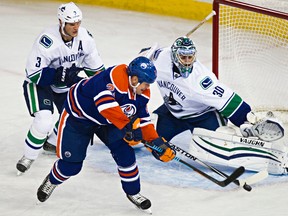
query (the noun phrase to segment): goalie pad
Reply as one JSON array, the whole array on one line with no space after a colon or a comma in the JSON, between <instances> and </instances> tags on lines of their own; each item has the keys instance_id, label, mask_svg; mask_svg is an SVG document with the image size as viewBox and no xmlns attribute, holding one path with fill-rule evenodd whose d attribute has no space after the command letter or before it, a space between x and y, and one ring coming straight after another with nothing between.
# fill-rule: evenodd
<instances>
[{"instance_id":1,"label":"goalie pad","mask_svg":"<svg viewBox=\"0 0 288 216\"><path fill-rule=\"evenodd\" d=\"M200 128L195 128L193 132L192 139L190 144L189 153L204 161L215 164L231 167L235 167L244 166L246 170L257 171L267 170L270 174L274 174L278 175L283 174L287 174L287 147L281 143L276 143L263 141L256 138L247 138L238 136L230 129L227 130L228 126L225 126L213 131Z\"/></svg>"},{"instance_id":2,"label":"goalie pad","mask_svg":"<svg viewBox=\"0 0 288 216\"><path fill-rule=\"evenodd\" d=\"M284 129L281 122L277 119L275 118L273 113L271 111L267 112L266 117L260 119L252 112L251 112L247 114L247 118L250 123L245 123L240 126L240 130L242 135L245 137L257 137L262 140L267 141L274 141L279 139L283 137L284 135Z\"/></svg>"}]
</instances>

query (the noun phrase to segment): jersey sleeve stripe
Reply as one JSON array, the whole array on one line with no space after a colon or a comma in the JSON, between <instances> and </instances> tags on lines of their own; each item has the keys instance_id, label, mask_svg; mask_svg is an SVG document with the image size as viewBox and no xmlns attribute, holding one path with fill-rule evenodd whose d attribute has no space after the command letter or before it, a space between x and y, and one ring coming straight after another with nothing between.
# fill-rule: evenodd
<instances>
[{"instance_id":1,"label":"jersey sleeve stripe","mask_svg":"<svg viewBox=\"0 0 288 216\"><path fill-rule=\"evenodd\" d=\"M69 102L71 103L69 103L71 106L71 111L75 113L80 117L84 116L83 115L83 114L79 108L77 106L75 99L73 95L75 91L75 86L73 86L69 92Z\"/></svg>"},{"instance_id":2,"label":"jersey sleeve stripe","mask_svg":"<svg viewBox=\"0 0 288 216\"><path fill-rule=\"evenodd\" d=\"M95 105L98 106L100 106L105 103L111 103L115 102L115 98L111 96L108 96L100 98L99 99L95 101Z\"/></svg>"},{"instance_id":3,"label":"jersey sleeve stripe","mask_svg":"<svg viewBox=\"0 0 288 216\"><path fill-rule=\"evenodd\" d=\"M224 106L224 107L219 110L224 116L228 118L239 108L243 101L241 97L238 94L234 93L233 93L232 97L229 98L229 99Z\"/></svg>"},{"instance_id":4,"label":"jersey sleeve stripe","mask_svg":"<svg viewBox=\"0 0 288 216\"><path fill-rule=\"evenodd\" d=\"M101 112L104 110L109 109L114 107L118 107L119 105L115 100L114 102L102 104L102 105L97 106L98 111Z\"/></svg>"},{"instance_id":5,"label":"jersey sleeve stripe","mask_svg":"<svg viewBox=\"0 0 288 216\"><path fill-rule=\"evenodd\" d=\"M112 95L111 91L107 90L106 90L104 91L103 91L98 94L94 97L94 101L95 101L104 96L108 96L108 95L112 96Z\"/></svg>"}]
</instances>

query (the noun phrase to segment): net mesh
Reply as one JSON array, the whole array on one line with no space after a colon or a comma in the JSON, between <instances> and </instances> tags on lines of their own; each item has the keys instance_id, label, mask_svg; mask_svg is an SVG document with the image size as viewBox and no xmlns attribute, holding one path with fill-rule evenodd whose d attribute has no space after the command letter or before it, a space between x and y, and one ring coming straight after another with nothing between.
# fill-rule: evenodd
<instances>
[{"instance_id":1,"label":"net mesh","mask_svg":"<svg viewBox=\"0 0 288 216\"><path fill-rule=\"evenodd\" d=\"M286 19L279 18L263 14L260 11L254 12L235 7L224 5L220 5L219 12L219 79L233 89L246 101L250 104L255 111L266 111L271 110L286 123L288 120L288 95L287 91L288 73L288 14ZM261 0L248 0L250 4L277 10L280 3L282 12L288 11L288 1L276 0L265 1ZM248 2L243 0L241 2Z\"/></svg>"}]
</instances>

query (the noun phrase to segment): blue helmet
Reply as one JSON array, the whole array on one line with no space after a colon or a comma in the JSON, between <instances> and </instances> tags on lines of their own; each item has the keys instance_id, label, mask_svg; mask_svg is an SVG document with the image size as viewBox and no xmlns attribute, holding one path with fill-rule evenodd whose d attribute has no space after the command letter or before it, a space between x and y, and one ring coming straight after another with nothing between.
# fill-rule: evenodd
<instances>
[{"instance_id":1,"label":"blue helmet","mask_svg":"<svg viewBox=\"0 0 288 216\"><path fill-rule=\"evenodd\" d=\"M157 72L156 68L151 60L143 56L141 56L136 58L129 64L128 69L128 75L131 76L137 76L138 78L139 83L145 82L151 84L155 82L157 76Z\"/></svg>"}]
</instances>

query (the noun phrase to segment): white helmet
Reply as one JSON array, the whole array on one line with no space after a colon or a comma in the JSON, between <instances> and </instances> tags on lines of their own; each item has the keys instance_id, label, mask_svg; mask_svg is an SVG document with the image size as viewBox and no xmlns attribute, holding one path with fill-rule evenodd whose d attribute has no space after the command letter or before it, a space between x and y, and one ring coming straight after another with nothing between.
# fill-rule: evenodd
<instances>
[{"instance_id":1,"label":"white helmet","mask_svg":"<svg viewBox=\"0 0 288 216\"><path fill-rule=\"evenodd\" d=\"M72 2L65 4L61 4L58 9L58 13L57 16L59 20L61 20L62 23L61 28L63 34L65 34L63 30L65 25L65 23L73 23L80 22L82 19L82 13L80 9Z\"/></svg>"},{"instance_id":2,"label":"white helmet","mask_svg":"<svg viewBox=\"0 0 288 216\"><path fill-rule=\"evenodd\" d=\"M60 5L58 9L58 19L65 23L73 23L78 22L82 20L82 13L80 9L72 2L69 3Z\"/></svg>"}]
</instances>

